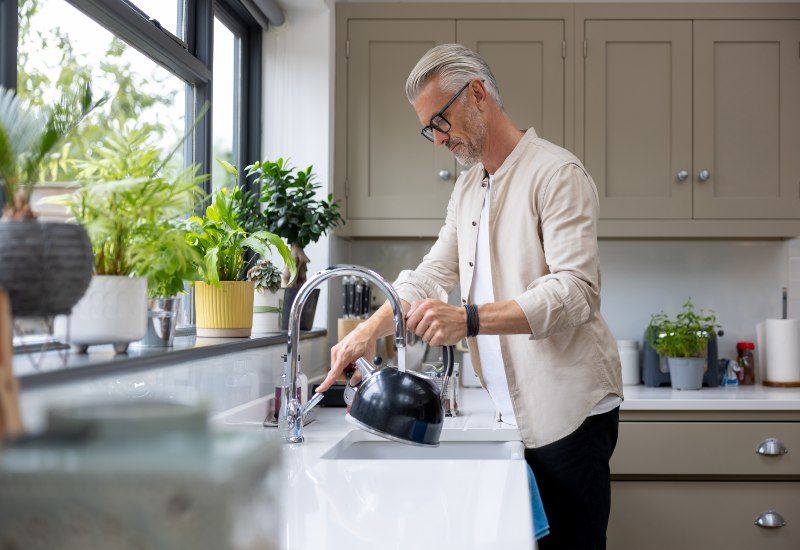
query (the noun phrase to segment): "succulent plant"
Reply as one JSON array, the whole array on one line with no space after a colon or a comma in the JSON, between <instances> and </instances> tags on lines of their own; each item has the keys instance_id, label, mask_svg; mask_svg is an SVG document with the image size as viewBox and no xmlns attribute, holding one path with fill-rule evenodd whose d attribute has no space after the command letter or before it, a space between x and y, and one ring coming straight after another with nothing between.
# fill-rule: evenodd
<instances>
[{"instance_id":1,"label":"succulent plant","mask_svg":"<svg viewBox=\"0 0 800 550\"><path fill-rule=\"evenodd\" d=\"M260 259L247 273L247 280L255 282L255 290L261 293L267 291L275 292L281 289L281 270L268 260L264 259Z\"/></svg>"}]
</instances>

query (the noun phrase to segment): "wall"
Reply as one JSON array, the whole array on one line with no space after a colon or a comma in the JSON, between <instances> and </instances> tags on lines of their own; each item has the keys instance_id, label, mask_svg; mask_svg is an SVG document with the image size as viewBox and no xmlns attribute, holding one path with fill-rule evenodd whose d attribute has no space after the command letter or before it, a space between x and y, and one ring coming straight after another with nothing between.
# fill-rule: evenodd
<instances>
[{"instance_id":1,"label":"wall","mask_svg":"<svg viewBox=\"0 0 800 550\"><path fill-rule=\"evenodd\" d=\"M332 14L321 0L315 2L300 2L299 8L291 4L283 9L287 20L282 26L271 28L264 36L264 103L262 155L268 159L289 158L293 166L304 169L311 164L321 186L318 195L324 199L332 188L331 138L333 127L333 52L331 47L333 31ZM323 239L306 247L306 253L310 260L308 272L312 274L331 264L327 239ZM314 326L327 326L327 288L323 287L314 322Z\"/></svg>"},{"instance_id":2,"label":"wall","mask_svg":"<svg viewBox=\"0 0 800 550\"><path fill-rule=\"evenodd\" d=\"M778 241L610 240L599 243L603 276L602 311L617 339L640 339L651 315L662 310L675 314L690 295L697 306L715 310L726 335L719 341L722 356L735 356L736 340L755 340L755 322L767 317L775 317L781 315L781 288L790 287L789 316L800 316L800 244L796 241ZM306 62L317 71L313 82L319 82L320 90L302 91L301 95L311 95L318 103L303 102L302 113L293 112L290 118L279 109L299 102L297 97L285 98L280 106L268 101L268 116L277 114L287 122L279 130L289 137L288 146L307 148L306 140L319 141L313 149L332 167L333 146L329 135L333 128L332 81L322 82L322 75L333 75L334 34L332 30L335 0L300 0L303 10L293 12L290 6L299 4L293 0L283 3L288 6L286 26L268 31L267 50L271 45L285 48L280 55L283 71L308 73L312 69L299 66ZM330 263L353 263L371 267L391 281L404 268L416 266L433 241L414 239L388 240L384 239L348 240L332 237L327 244ZM341 311L339 282L335 281L330 284L328 320L330 342L335 342L336 319ZM296 126L298 115L302 120L317 121L311 126ZM285 95L289 95L290 83L277 84ZM270 80L282 79L284 74L268 74ZM326 132L318 123L323 120L330 121ZM321 154L323 137L327 138L328 148ZM317 135L311 135L310 128L318 129ZM297 47L298 51L288 51L287 46ZM332 185L330 171L326 183ZM329 96L321 97L323 87ZM319 260L315 251L312 259ZM317 321L322 319L318 310Z\"/></svg>"}]
</instances>

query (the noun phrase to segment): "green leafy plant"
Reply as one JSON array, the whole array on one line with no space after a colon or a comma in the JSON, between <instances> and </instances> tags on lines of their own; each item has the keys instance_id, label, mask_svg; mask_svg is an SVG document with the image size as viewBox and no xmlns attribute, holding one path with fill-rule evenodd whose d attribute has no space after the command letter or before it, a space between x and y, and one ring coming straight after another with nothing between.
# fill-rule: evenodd
<instances>
[{"instance_id":1,"label":"green leafy plant","mask_svg":"<svg viewBox=\"0 0 800 550\"><path fill-rule=\"evenodd\" d=\"M74 219L85 227L92 243L95 261L95 273L101 275L142 276L148 278L148 292L151 297L170 297L183 290L184 281L194 279L201 258L187 240L188 231L181 222L202 198L201 184L208 177L199 173L199 165L193 165L177 173L171 173L166 164L175 153L179 145L163 158L161 150L148 143L149 133L146 129L122 127L115 133L106 135L89 158L75 161L80 182L75 192L48 201L67 205Z\"/></svg>"},{"instance_id":2,"label":"green leafy plant","mask_svg":"<svg viewBox=\"0 0 800 550\"><path fill-rule=\"evenodd\" d=\"M255 163L246 167L248 176L255 176L254 182L260 186L260 200L263 204L263 222L267 230L281 236L290 244L292 257L297 265L297 275L292 284L289 271L284 268L282 286L301 286L307 280L307 266L309 259L303 249L311 243L316 241L330 229L343 222L338 206L330 193L326 200L317 198L317 191L320 185L314 182L314 176L311 165L304 171L296 170L281 158L274 162L267 160Z\"/></svg>"},{"instance_id":3,"label":"green leafy plant","mask_svg":"<svg viewBox=\"0 0 800 550\"><path fill-rule=\"evenodd\" d=\"M248 232L243 228L237 215L236 206L241 200L241 191L237 185L231 190L222 187L214 194L212 203L207 207L203 217L194 216L189 219L187 225L189 230L188 241L202 258L201 269L203 282L215 286L219 286L220 281L229 281L244 280L247 263L246 252L251 251L266 259L271 258L271 249L277 249L292 275L296 269L288 248L278 235L265 231Z\"/></svg>"},{"instance_id":4,"label":"green leafy plant","mask_svg":"<svg viewBox=\"0 0 800 550\"><path fill-rule=\"evenodd\" d=\"M665 357L701 357L705 352L707 342L718 327L714 311L696 313L690 297L683 306L682 312L678 314L674 320L669 318L663 311L651 316L651 321L646 334L648 341L658 354Z\"/></svg>"},{"instance_id":5,"label":"green leafy plant","mask_svg":"<svg viewBox=\"0 0 800 550\"><path fill-rule=\"evenodd\" d=\"M56 150L90 112L106 101L106 97L93 101L91 86L87 80L78 89L66 92L52 105L38 111L27 107L14 91L0 87L0 178L3 182L5 200L3 219L36 219L29 203L34 186L39 180L39 174L52 152Z\"/></svg>"},{"instance_id":6,"label":"green leafy plant","mask_svg":"<svg viewBox=\"0 0 800 550\"><path fill-rule=\"evenodd\" d=\"M269 291L274 293L281 289L281 270L274 265L271 261L262 258L258 260L254 266L247 271L247 280L255 282L255 291L262 293Z\"/></svg>"}]
</instances>

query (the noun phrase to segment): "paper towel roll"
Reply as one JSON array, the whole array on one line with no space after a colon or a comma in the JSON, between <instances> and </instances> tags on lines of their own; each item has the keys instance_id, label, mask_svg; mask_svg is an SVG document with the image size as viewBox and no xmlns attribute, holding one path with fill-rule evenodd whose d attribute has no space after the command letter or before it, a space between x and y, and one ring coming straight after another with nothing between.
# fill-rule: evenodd
<instances>
[{"instance_id":1,"label":"paper towel roll","mask_svg":"<svg viewBox=\"0 0 800 550\"><path fill-rule=\"evenodd\" d=\"M766 380L770 382L795 382L800 381L800 320L794 319L766 319L764 328L765 336Z\"/></svg>"}]
</instances>

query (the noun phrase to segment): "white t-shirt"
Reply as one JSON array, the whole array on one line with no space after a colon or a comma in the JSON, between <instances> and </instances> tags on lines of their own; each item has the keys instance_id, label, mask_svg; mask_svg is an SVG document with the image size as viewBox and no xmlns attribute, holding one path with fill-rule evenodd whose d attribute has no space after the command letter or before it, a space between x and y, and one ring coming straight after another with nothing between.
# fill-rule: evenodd
<instances>
[{"instance_id":1,"label":"white t-shirt","mask_svg":"<svg viewBox=\"0 0 800 550\"><path fill-rule=\"evenodd\" d=\"M515 426L517 425L504 368L498 335L477 335L476 340L482 373L485 386L501 416L502 422ZM492 269L488 222L491 205L492 183L492 176L490 176L486 195L479 220L473 280L471 290L470 303L478 304L491 303L495 301L492 284ZM615 394L608 394L593 408L589 415L601 414L611 410L621 403L621 399Z\"/></svg>"}]
</instances>

